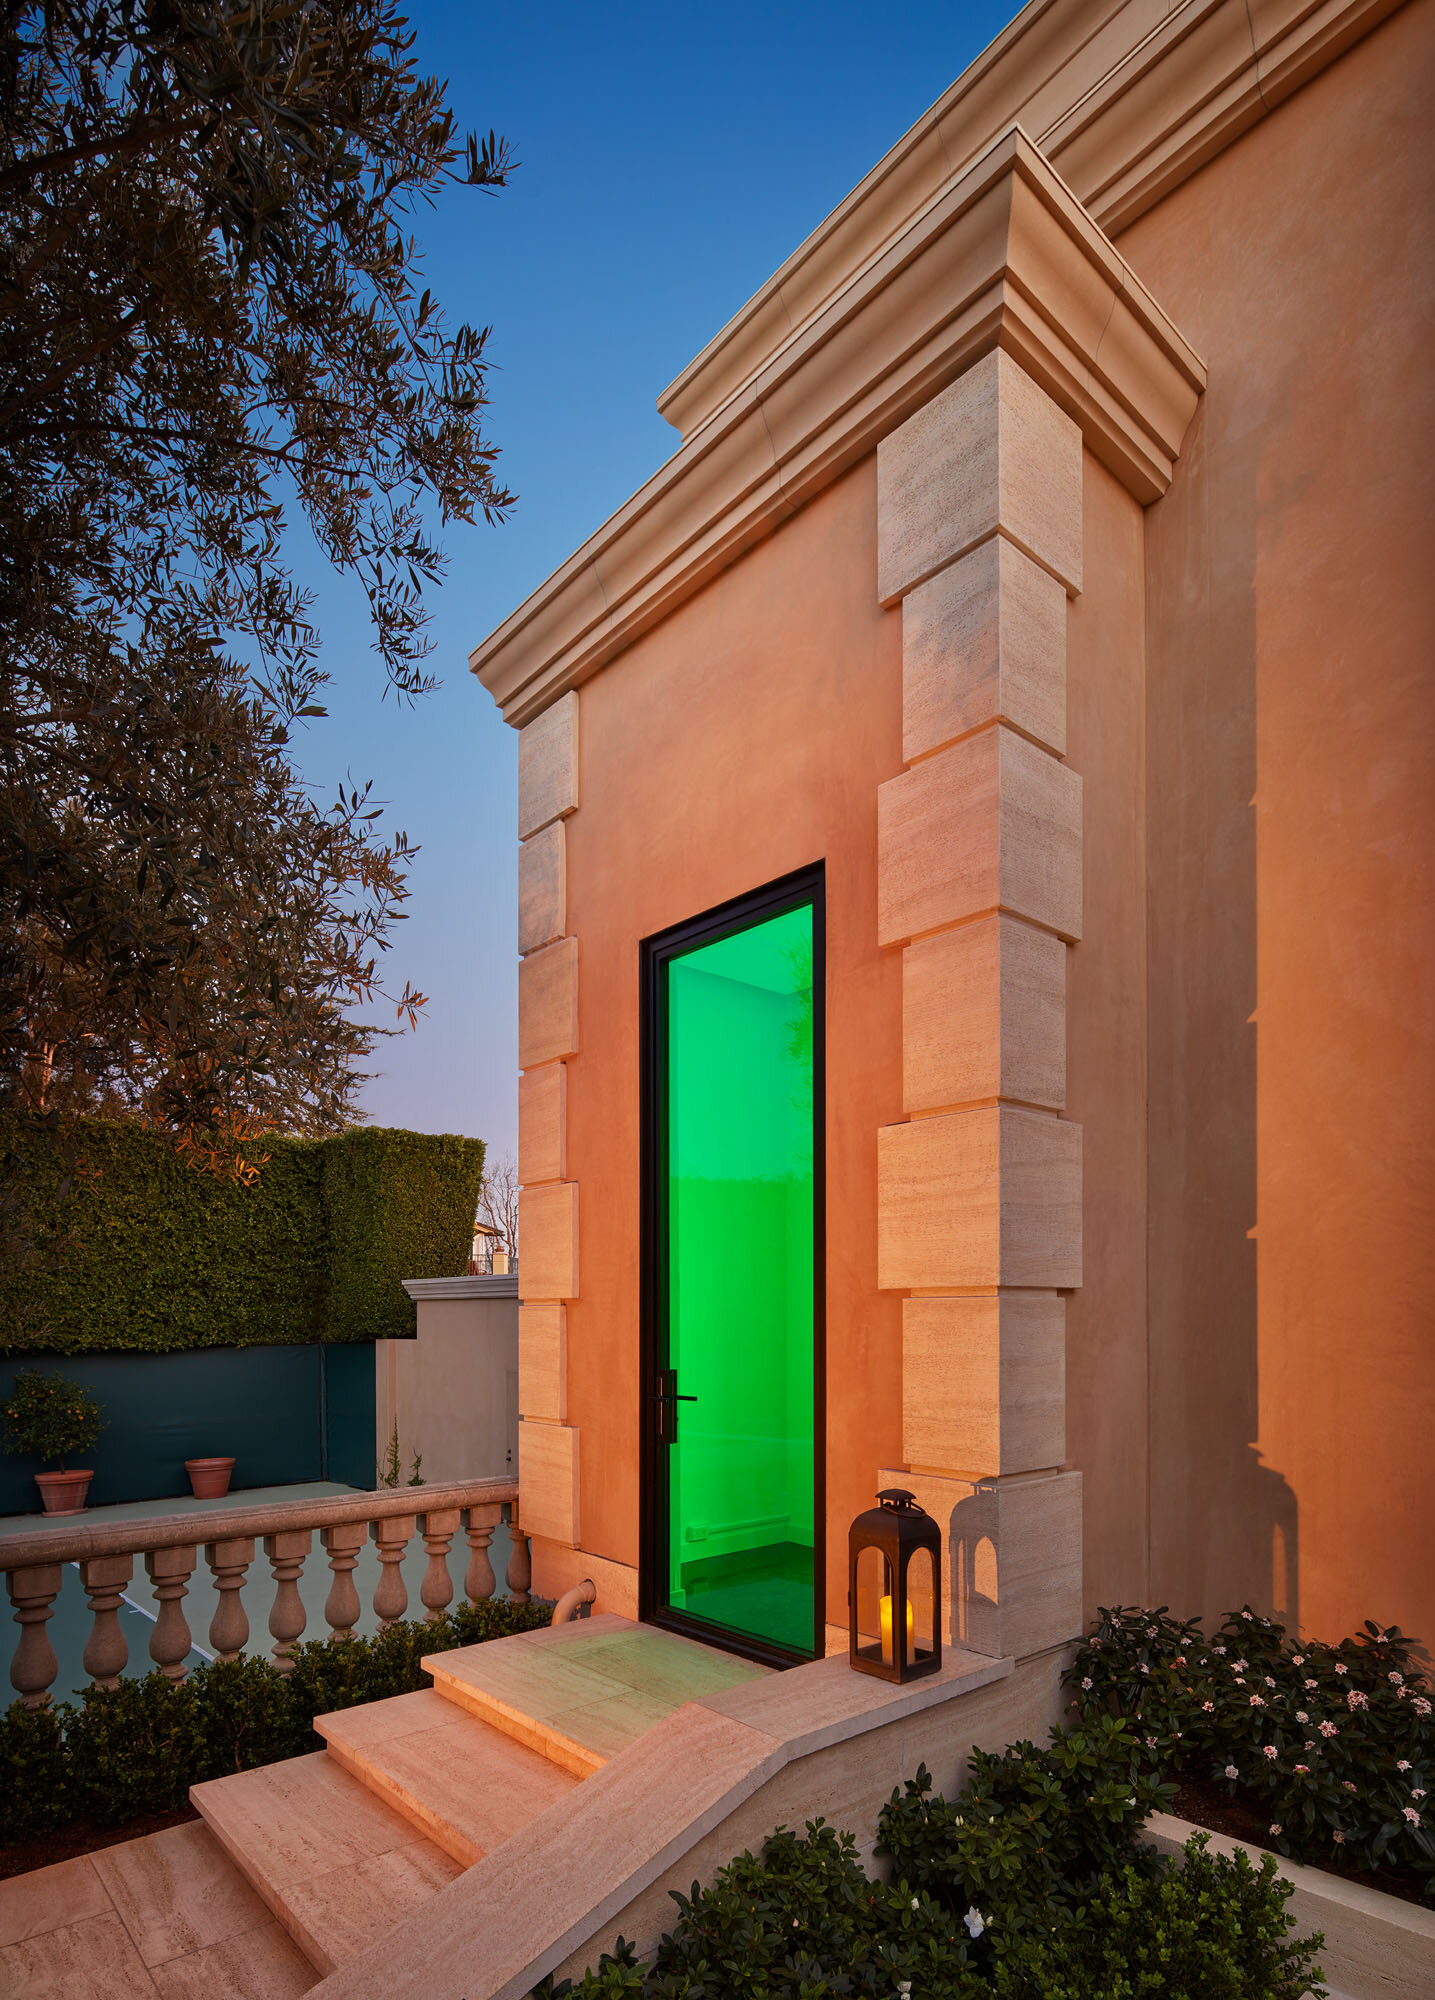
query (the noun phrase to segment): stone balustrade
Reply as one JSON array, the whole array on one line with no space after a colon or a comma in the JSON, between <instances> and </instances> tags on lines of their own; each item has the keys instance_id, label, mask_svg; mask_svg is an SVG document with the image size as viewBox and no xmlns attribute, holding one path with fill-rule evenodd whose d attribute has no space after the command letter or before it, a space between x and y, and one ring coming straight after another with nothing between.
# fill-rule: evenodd
<instances>
[{"instance_id":1,"label":"stone balustrade","mask_svg":"<svg viewBox=\"0 0 1435 2000\"><path fill-rule=\"evenodd\" d=\"M363 1611L353 1574L366 1539L375 1543L382 1571L372 1605L384 1629L405 1615L409 1598L400 1565L416 1529L429 1560L419 1593L428 1620L440 1618L454 1597L447 1556L456 1534L465 1533L469 1551L463 1591L468 1600L492 1595L496 1581L489 1553L494 1530L517 1501L518 1486L506 1479L436 1483L418 1492L404 1488L227 1508L123 1521L75 1521L0 1539L0 1563L21 1635L11 1667L11 1682L28 1708L46 1706L59 1666L47 1629L66 1563L78 1563L93 1622L82 1665L95 1685L114 1688L128 1660L128 1645L118 1612L140 1557L159 1605L149 1645L151 1660L174 1681L182 1681L193 1641L183 1605L201 1553L213 1577L218 1602L208 1630L208 1648L217 1658L235 1659L245 1647L251 1630L243 1589L260 1542L275 1586L268 1622L274 1664L287 1673L308 1621L298 1584L317 1529L332 1577L323 1615L331 1634L350 1633ZM527 1602L532 1573L527 1535L510 1520L509 1595Z\"/></svg>"}]
</instances>

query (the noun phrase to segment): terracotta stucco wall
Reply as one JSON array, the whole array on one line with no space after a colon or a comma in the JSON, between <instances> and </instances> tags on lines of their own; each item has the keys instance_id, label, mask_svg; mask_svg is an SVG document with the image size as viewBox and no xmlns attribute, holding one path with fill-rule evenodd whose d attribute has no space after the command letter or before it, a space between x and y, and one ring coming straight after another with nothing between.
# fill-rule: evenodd
<instances>
[{"instance_id":1,"label":"terracotta stucco wall","mask_svg":"<svg viewBox=\"0 0 1435 2000\"><path fill-rule=\"evenodd\" d=\"M876 1291L875 1158L878 1127L901 1116L900 959L876 946L876 801L878 784L900 771L900 616L876 604L875 461L860 465L582 688L581 809L568 824L568 928L579 937L580 1048L568 1074L568 1174L580 1184L581 1296L568 1307L568 1420L581 1434L581 1538L584 1549L632 1565L638 1557L639 940L819 858L827 863L828 1521L842 1525L871 1500L874 1473L900 1456L900 1299ZM845 1620L845 1544L831 1538L827 1615Z\"/></svg>"},{"instance_id":2,"label":"terracotta stucco wall","mask_svg":"<svg viewBox=\"0 0 1435 2000\"><path fill-rule=\"evenodd\" d=\"M1432 7L1409 5L1121 237L1120 248L1209 365L1209 384L1168 495L1147 514L1151 1215L1151 1596L1211 1614L1249 1597L1331 1637L1370 1615L1435 1639L1435 1287L1431 1123L1435 1099L1435 667L1431 607L1435 378L1428 341L1435 276L1435 149L1430 140Z\"/></svg>"}]
</instances>

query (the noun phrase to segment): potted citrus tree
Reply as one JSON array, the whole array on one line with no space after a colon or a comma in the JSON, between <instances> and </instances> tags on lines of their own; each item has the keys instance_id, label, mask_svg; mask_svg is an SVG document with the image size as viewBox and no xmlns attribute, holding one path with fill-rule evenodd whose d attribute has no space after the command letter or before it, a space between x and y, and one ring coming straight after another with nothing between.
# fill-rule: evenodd
<instances>
[{"instance_id":1,"label":"potted citrus tree","mask_svg":"<svg viewBox=\"0 0 1435 2000\"><path fill-rule=\"evenodd\" d=\"M93 1469L66 1469L64 1461L86 1453L106 1425L100 1406L87 1390L58 1373L25 1368L17 1374L11 1394L0 1408L5 1424L7 1445L16 1454L38 1458L53 1468L35 1474L45 1513L58 1515L83 1512Z\"/></svg>"}]
</instances>

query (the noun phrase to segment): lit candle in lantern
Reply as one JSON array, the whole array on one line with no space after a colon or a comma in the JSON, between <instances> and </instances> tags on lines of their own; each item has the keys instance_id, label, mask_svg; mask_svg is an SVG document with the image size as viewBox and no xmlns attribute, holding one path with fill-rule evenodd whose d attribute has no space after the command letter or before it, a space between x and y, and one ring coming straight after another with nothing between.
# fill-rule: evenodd
<instances>
[{"instance_id":1,"label":"lit candle in lantern","mask_svg":"<svg viewBox=\"0 0 1435 2000\"><path fill-rule=\"evenodd\" d=\"M885 1595L880 1599L879 1610L881 1646L883 1661L888 1664L894 1664L892 1599L890 1595ZM906 1644L906 1657L909 1662L913 1659L913 1636L914 1630L912 1605L910 1601L905 1604Z\"/></svg>"}]
</instances>

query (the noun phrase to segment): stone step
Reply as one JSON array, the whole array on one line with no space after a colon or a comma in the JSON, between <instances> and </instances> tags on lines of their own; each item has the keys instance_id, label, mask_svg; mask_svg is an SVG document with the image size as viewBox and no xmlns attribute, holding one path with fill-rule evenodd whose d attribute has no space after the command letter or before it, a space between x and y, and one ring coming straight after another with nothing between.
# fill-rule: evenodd
<instances>
[{"instance_id":1,"label":"stone step","mask_svg":"<svg viewBox=\"0 0 1435 2000\"><path fill-rule=\"evenodd\" d=\"M314 1727L326 1742L328 1755L463 1867L470 1866L571 1790L580 1781L574 1773L431 1690L424 1690L314 1718Z\"/></svg>"},{"instance_id":2,"label":"stone step","mask_svg":"<svg viewBox=\"0 0 1435 2000\"><path fill-rule=\"evenodd\" d=\"M9 2000L55 2000L55 1996L104 1995L106 2000L273 2000L298 2000L315 1985L316 1971L201 1823L186 1823L0 1882L0 1992Z\"/></svg>"},{"instance_id":3,"label":"stone step","mask_svg":"<svg viewBox=\"0 0 1435 2000\"><path fill-rule=\"evenodd\" d=\"M679 1635L637 1624L616 1614L596 1614L591 1618L429 1656L421 1662L441 1697L581 1778L589 1776L682 1704L766 1675L769 1670Z\"/></svg>"},{"instance_id":4,"label":"stone step","mask_svg":"<svg viewBox=\"0 0 1435 2000\"><path fill-rule=\"evenodd\" d=\"M220 1845L320 1974L328 1974L380 1939L463 1871L459 1863L342 1767L325 1751L192 1786L190 1797Z\"/></svg>"}]
</instances>

